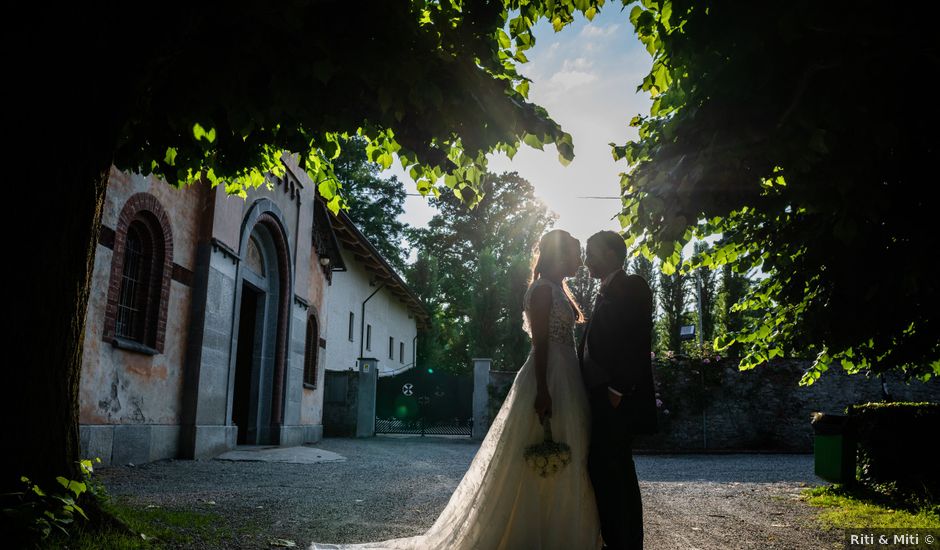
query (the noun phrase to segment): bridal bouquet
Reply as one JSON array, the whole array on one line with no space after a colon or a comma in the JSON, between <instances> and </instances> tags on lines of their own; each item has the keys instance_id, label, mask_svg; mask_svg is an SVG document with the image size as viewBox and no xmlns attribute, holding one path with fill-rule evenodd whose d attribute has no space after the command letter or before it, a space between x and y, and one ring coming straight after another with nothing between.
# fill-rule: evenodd
<instances>
[{"instance_id":1,"label":"bridal bouquet","mask_svg":"<svg viewBox=\"0 0 940 550\"><path fill-rule=\"evenodd\" d=\"M542 477L547 477L555 474L571 461L571 453L570 448L566 443L553 441L549 417L545 419L543 424L544 430L544 437L541 443L530 445L525 449L524 456L527 464L534 472Z\"/></svg>"}]
</instances>

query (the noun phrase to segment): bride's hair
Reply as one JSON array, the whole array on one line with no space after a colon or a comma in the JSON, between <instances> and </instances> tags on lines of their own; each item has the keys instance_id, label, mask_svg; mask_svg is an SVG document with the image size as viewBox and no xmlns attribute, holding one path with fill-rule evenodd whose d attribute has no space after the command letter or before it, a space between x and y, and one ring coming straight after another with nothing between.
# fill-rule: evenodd
<instances>
[{"instance_id":1,"label":"bride's hair","mask_svg":"<svg viewBox=\"0 0 940 550\"><path fill-rule=\"evenodd\" d=\"M544 234L540 239L533 252L532 269L530 284L540 278L541 274L552 266L556 265L564 259L567 247L579 242L565 230L555 229ZM576 323L582 323L585 319L566 281L562 281L562 288L575 313Z\"/></svg>"}]
</instances>

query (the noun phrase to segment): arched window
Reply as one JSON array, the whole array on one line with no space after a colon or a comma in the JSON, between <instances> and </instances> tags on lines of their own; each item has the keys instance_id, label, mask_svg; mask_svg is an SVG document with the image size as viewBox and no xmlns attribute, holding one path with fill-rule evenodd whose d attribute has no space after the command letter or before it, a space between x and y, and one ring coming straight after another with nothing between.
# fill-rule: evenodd
<instances>
[{"instance_id":1,"label":"arched window","mask_svg":"<svg viewBox=\"0 0 940 550\"><path fill-rule=\"evenodd\" d=\"M149 304L151 272L155 266L153 240L144 222L140 220L134 220L128 228L124 252L124 258L121 275L121 285L115 330L116 336L132 340L153 348L153 339L147 328L153 326Z\"/></svg>"},{"instance_id":2,"label":"arched window","mask_svg":"<svg viewBox=\"0 0 940 550\"><path fill-rule=\"evenodd\" d=\"M163 352L166 325L166 314L172 268L172 239L166 214L153 195L139 193L130 198L122 211L116 227L104 338L117 347L153 354Z\"/></svg>"},{"instance_id":3,"label":"arched window","mask_svg":"<svg viewBox=\"0 0 940 550\"><path fill-rule=\"evenodd\" d=\"M317 321L315 315L309 315L308 320L306 338L304 368L304 384L315 388L317 384L318 373L317 370L317 357L320 341Z\"/></svg>"}]
</instances>

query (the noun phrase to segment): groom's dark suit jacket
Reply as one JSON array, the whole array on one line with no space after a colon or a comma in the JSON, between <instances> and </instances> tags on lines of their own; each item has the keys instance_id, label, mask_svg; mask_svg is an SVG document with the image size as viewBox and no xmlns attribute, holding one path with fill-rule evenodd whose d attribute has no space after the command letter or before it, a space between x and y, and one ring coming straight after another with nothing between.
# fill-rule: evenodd
<instances>
[{"instance_id":1,"label":"groom's dark suit jacket","mask_svg":"<svg viewBox=\"0 0 940 550\"><path fill-rule=\"evenodd\" d=\"M627 428L632 434L649 434L657 432L657 422L651 353L652 349L653 297L648 284L642 277L634 274L628 275L621 270L615 275L598 295L595 306L579 346L579 358L584 369L584 347L588 347L589 360L595 363L592 368L600 368L607 377L601 387L588 388L590 395L600 395L599 391L609 386L624 395L617 409L621 413Z\"/></svg>"}]
</instances>

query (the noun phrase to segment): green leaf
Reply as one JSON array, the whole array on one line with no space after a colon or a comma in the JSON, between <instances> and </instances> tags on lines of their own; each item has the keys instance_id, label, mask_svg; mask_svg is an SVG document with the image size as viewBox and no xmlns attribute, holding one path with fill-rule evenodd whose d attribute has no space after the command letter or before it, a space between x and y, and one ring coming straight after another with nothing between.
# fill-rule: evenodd
<instances>
[{"instance_id":1,"label":"green leaf","mask_svg":"<svg viewBox=\"0 0 940 550\"><path fill-rule=\"evenodd\" d=\"M672 0L663 0L660 10L660 21L663 25L667 31L671 29L670 22L672 11Z\"/></svg>"},{"instance_id":2,"label":"green leaf","mask_svg":"<svg viewBox=\"0 0 940 550\"><path fill-rule=\"evenodd\" d=\"M77 504L75 504L71 506L73 506L75 512L76 511L80 515L87 521L90 519L88 517L82 508Z\"/></svg>"},{"instance_id":3,"label":"green leaf","mask_svg":"<svg viewBox=\"0 0 940 550\"><path fill-rule=\"evenodd\" d=\"M204 139L210 143L214 143L216 136L216 132L214 127L207 132L199 123L195 123L193 129L193 135L197 141Z\"/></svg>"},{"instance_id":4,"label":"green leaf","mask_svg":"<svg viewBox=\"0 0 940 550\"><path fill-rule=\"evenodd\" d=\"M510 38L503 29L497 29L497 38L499 45L502 49L509 49L511 46Z\"/></svg>"},{"instance_id":5,"label":"green leaf","mask_svg":"<svg viewBox=\"0 0 940 550\"><path fill-rule=\"evenodd\" d=\"M529 146L539 150L543 150L543 143L536 135L532 134L526 134L523 139L523 142Z\"/></svg>"},{"instance_id":6,"label":"green leaf","mask_svg":"<svg viewBox=\"0 0 940 550\"><path fill-rule=\"evenodd\" d=\"M336 195L327 202L327 206L334 215L338 215L339 211L340 203L340 196Z\"/></svg>"},{"instance_id":7,"label":"green leaf","mask_svg":"<svg viewBox=\"0 0 940 550\"><path fill-rule=\"evenodd\" d=\"M634 27L637 27L640 15L644 13L644 9L639 6L634 6L630 13L629 19L631 23Z\"/></svg>"}]
</instances>

